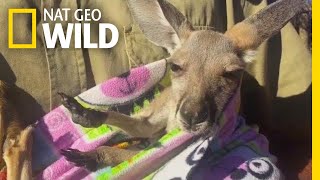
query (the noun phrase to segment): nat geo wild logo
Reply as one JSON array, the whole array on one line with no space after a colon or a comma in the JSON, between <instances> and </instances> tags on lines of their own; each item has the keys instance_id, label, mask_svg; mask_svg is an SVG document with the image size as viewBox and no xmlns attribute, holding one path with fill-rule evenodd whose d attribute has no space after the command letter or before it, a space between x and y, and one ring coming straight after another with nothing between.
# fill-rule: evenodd
<instances>
[{"instance_id":1,"label":"nat geo wild logo","mask_svg":"<svg viewBox=\"0 0 320 180\"><path fill-rule=\"evenodd\" d=\"M119 32L115 25L108 23L99 23L99 38L98 42L91 42L90 35L90 22L95 21L99 21L101 18L101 11L98 9L78 9L71 13L71 8L61 8L57 9L44 9L42 26L43 30L45 43L47 48L55 48L59 41L62 48L70 48L70 46L73 42L75 48L110 48L114 47L117 43L119 38ZM37 13L36 9L8 9L8 48L36 48L37 38L36 33L37 19L36 21ZM24 14L31 14L32 18L32 39L31 44L29 43L25 44L21 43L14 43L14 36L13 29L14 15L15 13ZM75 20L80 23L68 23L65 31L61 23L62 21L71 22L70 16L73 16ZM106 37L107 31L111 31L111 39L108 38L108 43ZM74 35L74 41L71 40ZM55 22L57 23L50 23Z\"/></svg>"}]
</instances>

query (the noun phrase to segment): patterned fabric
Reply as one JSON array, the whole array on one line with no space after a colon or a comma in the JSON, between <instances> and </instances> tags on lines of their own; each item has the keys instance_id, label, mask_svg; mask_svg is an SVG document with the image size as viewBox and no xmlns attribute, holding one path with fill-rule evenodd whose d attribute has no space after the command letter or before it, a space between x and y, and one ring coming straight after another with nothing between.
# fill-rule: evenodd
<instances>
[{"instance_id":1,"label":"patterned fabric","mask_svg":"<svg viewBox=\"0 0 320 180\"><path fill-rule=\"evenodd\" d=\"M41 119L36 126L33 150L33 170L38 174L36 179L155 179L271 179L279 179L280 173L273 164L274 159L268 152L268 142L265 137L246 125L244 119L238 116L238 111L240 103L240 90L238 89L218 120L218 133L211 137L205 138L199 138L177 129L165 135L157 142L146 148L132 158L114 167L106 167L95 172L90 172L83 168L75 167L59 154L60 149L73 148L82 151L89 151L120 137L117 128L105 125L98 128L84 128L72 122L71 115L66 108L60 106ZM158 94L158 85L166 73L166 60L162 60L134 69L129 72L109 80L83 93L75 98L86 107L104 111L109 109L118 110L127 114L131 114L148 105L149 99Z\"/></svg>"}]
</instances>

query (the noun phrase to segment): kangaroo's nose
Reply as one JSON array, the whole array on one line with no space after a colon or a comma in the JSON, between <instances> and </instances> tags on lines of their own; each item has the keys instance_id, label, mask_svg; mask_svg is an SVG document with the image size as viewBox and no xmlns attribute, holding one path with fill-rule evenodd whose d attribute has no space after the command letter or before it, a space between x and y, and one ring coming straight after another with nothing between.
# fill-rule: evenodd
<instances>
[{"instance_id":1,"label":"kangaroo's nose","mask_svg":"<svg viewBox=\"0 0 320 180\"><path fill-rule=\"evenodd\" d=\"M209 110L207 105L203 106L200 108L190 107L193 105L190 105L186 102L185 101L182 105L180 110L180 114L185 122L190 125L194 125L205 121L208 117L209 113Z\"/></svg>"}]
</instances>

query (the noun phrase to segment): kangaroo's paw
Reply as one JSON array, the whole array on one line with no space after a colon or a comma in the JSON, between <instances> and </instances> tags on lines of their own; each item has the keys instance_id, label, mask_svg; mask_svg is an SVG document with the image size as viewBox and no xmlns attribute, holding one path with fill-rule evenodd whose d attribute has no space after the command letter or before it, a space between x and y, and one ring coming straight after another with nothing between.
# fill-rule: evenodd
<instances>
[{"instance_id":1,"label":"kangaroo's paw","mask_svg":"<svg viewBox=\"0 0 320 180\"><path fill-rule=\"evenodd\" d=\"M62 100L62 104L72 113L72 119L74 123L79 124L84 127L98 127L103 124L106 120L108 115L106 112L102 112L91 109L88 109L84 107L76 100L74 98L67 95L63 93L57 93L61 96Z\"/></svg>"},{"instance_id":2,"label":"kangaroo's paw","mask_svg":"<svg viewBox=\"0 0 320 180\"><path fill-rule=\"evenodd\" d=\"M95 151L89 152L82 152L78 150L74 149L68 149L66 150L61 150L61 154L70 162L72 162L75 166L79 167L83 167L93 172L97 170L99 166L99 162L97 160L97 154Z\"/></svg>"}]
</instances>

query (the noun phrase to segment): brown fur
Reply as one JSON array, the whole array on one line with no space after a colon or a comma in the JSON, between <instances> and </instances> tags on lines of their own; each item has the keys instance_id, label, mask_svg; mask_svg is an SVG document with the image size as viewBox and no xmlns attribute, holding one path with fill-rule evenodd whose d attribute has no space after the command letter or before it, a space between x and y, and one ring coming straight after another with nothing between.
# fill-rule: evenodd
<instances>
[{"instance_id":1,"label":"brown fur","mask_svg":"<svg viewBox=\"0 0 320 180\"><path fill-rule=\"evenodd\" d=\"M245 50L246 49L254 49L259 46L260 42L257 35L257 30L255 26L251 24L244 23L240 23L238 24L237 24L230 30L226 32L226 36L233 40L234 44L235 44L240 48ZM251 34L251 36L243 36L243 34Z\"/></svg>"},{"instance_id":2,"label":"brown fur","mask_svg":"<svg viewBox=\"0 0 320 180\"><path fill-rule=\"evenodd\" d=\"M172 72L171 80L173 85L168 88L147 107L134 116L127 116L113 111L105 112L100 112L84 108L74 99L62 93L63 103L71 112L74 122L86 127L97 127L104 123L117 126L133 136L155 138L177 127L201 136L215 135L215 131L219 125L216 121L222 113L224 107L240 83L245 66L244 56L248 50L256 48L265 40L277 32L294 16L305 10L304 0L280 0L235 26L225 34L212 31L195 31L186 19L174 6L163 0L128 0L129 7L135 20L150 41L167 49L171 55L167 60ZM71 149L62 152L68 159L77 165L87 167L91 170L108 165L114 165L129 158L135 153L129 150L118 150L108 147L100 147L98 151L82 152ZM88 155L91 160L88 165Z\"/></svg>"},{"instance_id":3,"label":"brown fur","mask_svg":"<svg viewBox=\"0 0 320 180\"><path fill-rule=\"evenodd\" d=\"M10 180L21 180L19 179L27 180L32 179L32 168L31 161L32 157L31 153L32 147L32 135L33 127L29 126L31 127L28 127L19 134L20 135L14 138L16 139L6 139L9 141L7 146L8 146L5 150L3 156L7 166L7 179Z\"/></svg>"},{"instance_id":4,"label":"brown fur","mask_svg":"<svg viewBox=\"0 0 320 180\"><path fill-rule=\"evenodd\" d=\"M22 144L26 144L30 142L32 138L23 138L29 133L21 133L26 126L27 126L27 122L21 119L15 105L13 101L15 94L15 86L9 84L5 82L0 80L0 144L1 162L1 166L4 166L6 163L8 174L8 179L27 179L32 177L31 171L25 171L26 167L22 164L28 164L31 157L31 155L25 153L26 150ZM28 152L32 148L28 146ZM4 159L3 161L2 154Z\"/></svg>"}]
</instances>

